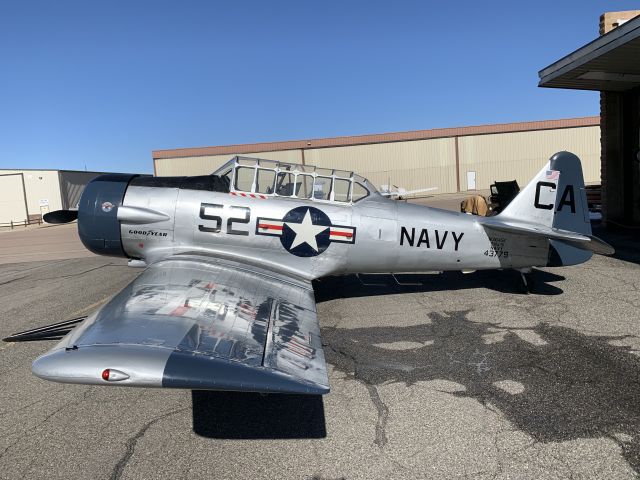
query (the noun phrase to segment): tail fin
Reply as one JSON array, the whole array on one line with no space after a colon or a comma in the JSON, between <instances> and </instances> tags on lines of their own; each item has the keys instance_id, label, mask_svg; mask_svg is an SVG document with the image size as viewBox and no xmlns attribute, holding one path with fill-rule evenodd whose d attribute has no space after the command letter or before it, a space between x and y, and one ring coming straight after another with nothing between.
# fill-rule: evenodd
<instances>
[{"instance_id":1,"label":"tail fin","mask_svg":"<svg viewBox=\"0 0 640 480\"><path fill-rule=\"evenodd\" d=\"M585 188L580 159L570 152L559 152L552 156L547 164L498 216L487 218L486 226L515 233L543 236L550 240L550 262L560 266L581 263L589 259L592 252L610 254L614 252L612 247L592 235Z\"/></svg>"},{"instance_id":2,"label":"tail fin","mask_svg":"<svg viewBox=\"0 0 640 480\"><path fill-rule=\"evenodd\" d=\"M555 154L537 175L500 214L500 218L517 220L552 228L570 231L587 235L592 235L584 182L580 160L577 156L569 152L560 152Z\"/></svg>"}]
</instances>

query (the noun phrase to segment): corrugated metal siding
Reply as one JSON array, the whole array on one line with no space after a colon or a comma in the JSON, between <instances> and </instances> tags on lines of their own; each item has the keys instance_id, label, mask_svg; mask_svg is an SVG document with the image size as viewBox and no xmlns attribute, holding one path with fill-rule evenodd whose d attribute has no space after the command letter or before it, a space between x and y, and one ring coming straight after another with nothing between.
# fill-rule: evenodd
<instances>
[{"instance_id":1,"label":"corrugated metal siding","mask_svg":"<svg viewBox=\"0 0 640 480\"><path fill-rule=\"evenodd\" d=\"M455 144L453 138L439 138L439 139L364 145L305 150L306 163L326 168L335 168L354 171L367 178L376 186L389 183L409 189L436 187L442 192L456 191L455 170Z\"/></svg>"},{"instance_id":2,"label":"corrugated metal siding","mask_svg":"<svg viewBox=\"0 0 640 480\"><path fill-rule=\"evenodd\" d=\"M585 182L600 182L600 127L583 127L576 128L463 137L459 137L459 146L461 189L466 189L466 171L476 171L476 189L487 189L495 181L516 179L521 186L525 186L555 152L565 150L575 153L582 161Z\"/></svg>"},{"instance_id":3,"label":"corrugated metal siding","mask_svg":"<svg viewBox=\"0 0 640 480\"><path fill-rule=\"evenodd\" d=\"M62 207L65 209L74 208L78 205L82 193L87 184L102 173L93 172L71 171L60 171L59 173Z\"/></svg>"},{"instance_id":4,"label":"corrugated metal siding","mask_svg":"<svg viewBox=\"0 0 640 480\"><path fill-rule=\"evenodd\" d=\"M155 175L160 176L204 175L211 173L236 155L242 155L230 153L231 154L197 156L191 157L155 159ZM247 156L293 163L302 163L302 155L301 150L288 150L284 151L258 152L244 155Z\"/></svg>"},{"instance_id":5,"label":"corrugated metal siding","mask_svg":"<svg viewBox=\"0 0 640 480\"><path fill-rule=\"evenodd\" d=\"M586 182L600 182L600 126L585 126L582 127L475 135L459 136L460 184L462 190L466 190L466 171L476 171L476 189L488 189L490 184L497 180L517 180L522 187L536 174L552 154L562 150L574 152L581 158ZM304 151L305 163L321 167L351 170L367 178L376 186L389 183L409 189L437 187L436 193L456 192L455 139L450 137L411 141L317 148L308 147ZM231 154L156 159L156 174L160 176L209 174L235 155ZM251 156L297 163L303 163L300 149L251 153Z\"/></svg>"}]
</instances>

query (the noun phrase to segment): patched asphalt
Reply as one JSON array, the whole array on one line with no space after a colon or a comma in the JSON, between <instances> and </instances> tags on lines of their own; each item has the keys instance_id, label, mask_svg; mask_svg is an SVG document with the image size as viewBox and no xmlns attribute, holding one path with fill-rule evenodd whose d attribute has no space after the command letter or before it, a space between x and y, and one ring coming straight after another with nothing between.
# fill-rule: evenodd
<instances>
[{"instance_id":1,"label":"patched asphalt","mask_svg":"<svg viewBox=\"0 0 640 480\"><path fill-rule=\"evenodd\" d=\"M519 276L513 272L450 273L422 276L329 278L314 284L332 391L324 397L287 396L75 386L45 382L30 374L31 361L53 343L0 344L0 478L277 478L358 479L395 478L638 478L640 466L640 269L635 256L616 258L596 257L583 266L535 271L535 292L520 294ZM127 267L123 259L92 257L0 265L0 336L86 314L108 300L141 271Z\"/></svg>"}]
</instances>

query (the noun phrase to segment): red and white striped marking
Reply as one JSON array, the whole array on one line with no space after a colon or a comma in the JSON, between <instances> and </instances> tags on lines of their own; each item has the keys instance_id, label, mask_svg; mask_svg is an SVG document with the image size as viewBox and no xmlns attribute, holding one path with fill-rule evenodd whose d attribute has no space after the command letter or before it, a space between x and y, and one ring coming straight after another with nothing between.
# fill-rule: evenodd
<instances>
[{"instance_id":1,"label":"red and white striped marking","mask_svg":"<svg viewBox=\"0 0 640 480\"><path fill-rule=\"evenodd\" d=\"M354 236L353 228L343 227L330 227L330 240L334 241L351 242Z\"/></svg>"},{"instance_id":2,"label":"red and white striped marking","mask_svg":"<svg viewBox=\"0 0 640 480\"><path fill-rule=\"evenodd\" d=\"M260 219L257 226L257 231L262 234L281 235L284 227L284 222L280 221L270 220L264 220Z\"/></svg>"},{"instance_id":3,"label":"red and white striped marking","mask_svg":"<svg viewBox=\"0 0 640 480\"><path fill-rule=\"evenodd\" d=\"M230 192L231 195L236 196L240 196L246 198L261 199L265 199L269 198L266 195L249 193L237 192Z\"/></svg>"}]
</instances>

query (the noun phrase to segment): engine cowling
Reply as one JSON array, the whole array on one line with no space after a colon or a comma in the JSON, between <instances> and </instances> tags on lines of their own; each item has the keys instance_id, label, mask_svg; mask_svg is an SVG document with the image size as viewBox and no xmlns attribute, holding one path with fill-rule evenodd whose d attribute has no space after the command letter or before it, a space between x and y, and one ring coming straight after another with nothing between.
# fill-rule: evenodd
<instances>
[{"instance_id":1,"label":"engine cowling","mask_svg":"<svg viewBox=\"0 0 640 480\"><path fill-rule=\"evenodd\" d=\"M127 188L132 179L138 176L130 174L109 174L98 176L87 184L81 196L78 208L78 232L82 242L86 248L96 254L112 256L127 256L124 251L121 240L120 223L117 217L118 206L122 205Z\"/></svg>"}]
</instances>

